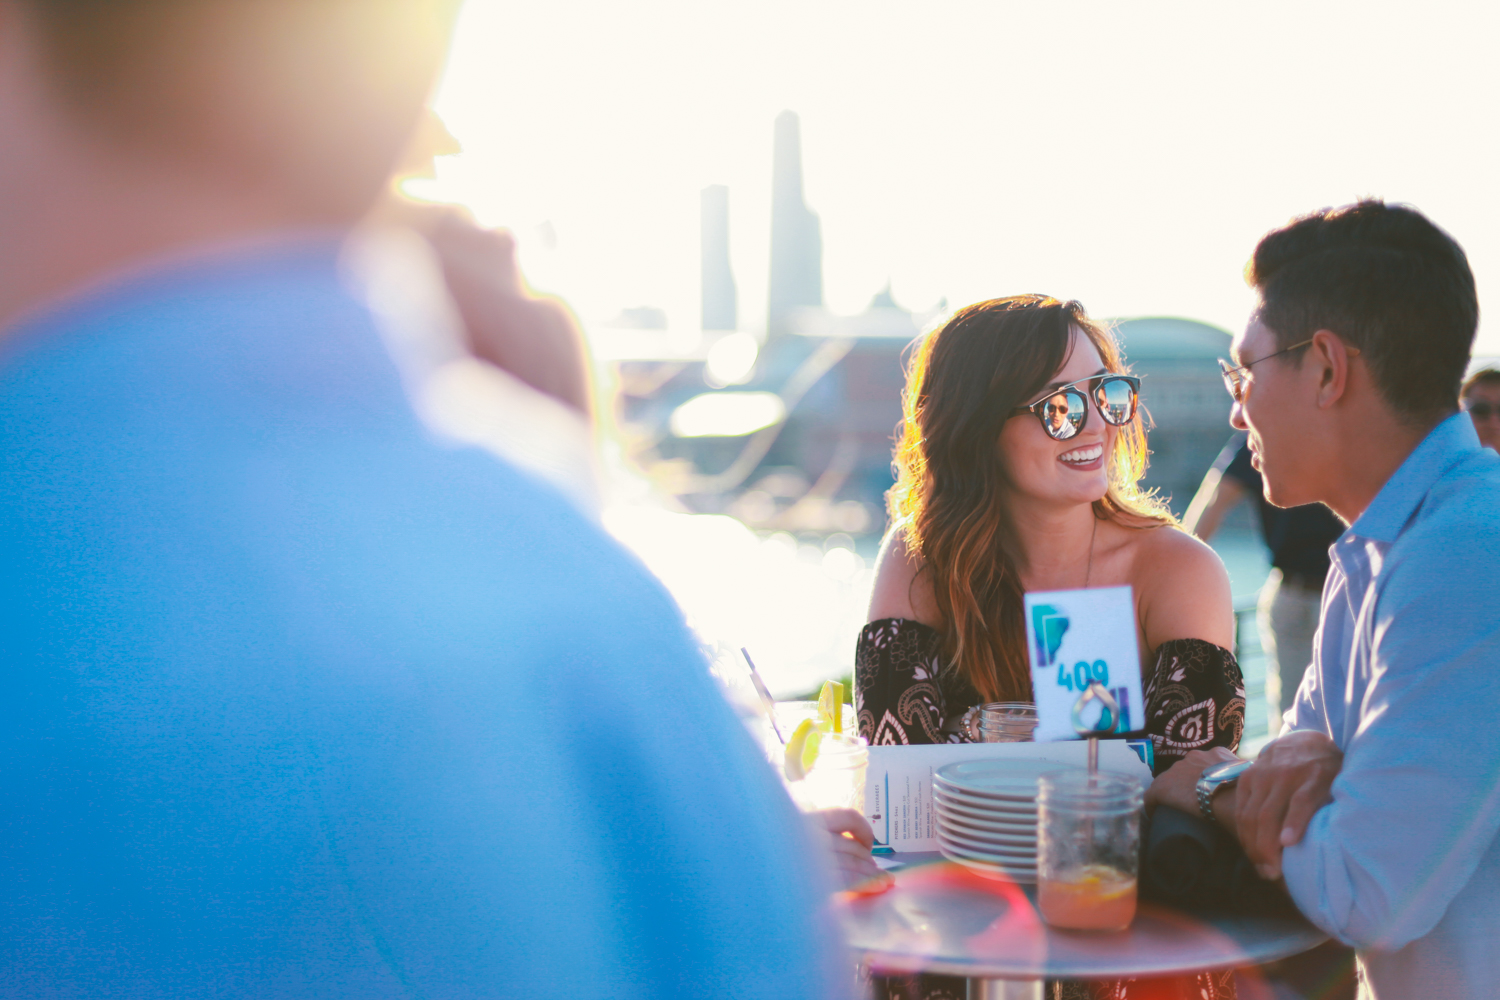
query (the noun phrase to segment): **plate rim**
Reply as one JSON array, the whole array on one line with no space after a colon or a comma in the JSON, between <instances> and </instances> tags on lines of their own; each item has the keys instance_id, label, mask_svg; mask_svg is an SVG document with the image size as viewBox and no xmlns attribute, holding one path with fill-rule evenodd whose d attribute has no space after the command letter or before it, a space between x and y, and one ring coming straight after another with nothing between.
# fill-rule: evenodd
<instances>
[{"instance_id":1,"label":"plate rim","mask_svg":"<svg viewBox=\"0 0 1500 1000\"><path fill-rule=\"evenodd\" d=\"M1004 854L986 849L982 845L976 846L962 840L945 835L946 839L950 845L978 857L998 863L1002 861L1019 865L1023 867L1034 866L1038 863L1036 853L1032 852L1019 851L1014 854Z\"/></svg>"},{"instance_id":2,"label":"plate rim","mask_svg":"<svg viewBox=\"0 0 1500 1000\"><path fill-rule=\"evenodd\" d=\"M1039 841L1039 837L1034 834L1029 837L1025 835L1010 836L1004 832L980 829L965 826L959 821L957 832L979 839L990 839L998 843L1008 840L1033 845ZM945 826L951 829L954 822L951 818L939 816Z\"/></svg>"},{"instance_id":3,"label":"plate rim","mask_svg":"<svg viewBox=\"0 0 1500 1000\"><path fill-rule=\"evenodd\" d=\"M953 855L950 860L971 862L1006 871L1010 873L1019 873L1033 875L1038 874L1038 867L1034 864L1030 865L1013 863L1000 860L992 860L982 857L977 857L957 846L939 839L940 853L946 855Z\"/></svg>"},{"instance_id":4,"label":"plate rim","mask_svg":"<svg viewBox=\"0 0 1500 1000\"><path fill-rule=\"evenodd\" d=\"M988 815L997 813L1024 816L1036 816L1039 808L1035 803L1031 804L968 800L950 791L935 786L933 790L935 803L940 800L946 805L968 809L975 812L983 812Z\"/></svg>"}]
</instances>

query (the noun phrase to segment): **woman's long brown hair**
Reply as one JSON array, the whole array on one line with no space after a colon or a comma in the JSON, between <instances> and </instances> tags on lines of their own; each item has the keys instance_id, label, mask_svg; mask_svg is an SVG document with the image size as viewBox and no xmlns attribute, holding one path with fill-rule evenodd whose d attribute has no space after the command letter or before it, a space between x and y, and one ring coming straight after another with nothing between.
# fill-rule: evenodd
<instances>
[{"instance_id":1,"label":"woman's long brown hair","mask_svg":"<svg viewBox=\"0 0 1500 1000\"><path fill-rule=\"evenodd\" d=\"M1111 332L1087 317L1081 305L1038 295L1023 295L966 306L920 342L909 366L903 400L903 426L895 454L898 481L887 496L893 531L903 531L908 549L921 552L942 619L945 659L950 669L958 669L986 701L1031 701L1032 693L1023 612L1023 590L1017 567L1021 549L1007 500L1011 486L996 453L1000 432L1016 408L1032 402L1066 360L1075 326L1092 341L1109 371L1126 371ZM1145 431L1139 411L1132 423L1119 428L1109 466L1109 486L1105 497L1093 504L1096 517L1139 527L1175 523L1163 504L1137 487L1147 460Z\"/></svg>"}]
</instances>

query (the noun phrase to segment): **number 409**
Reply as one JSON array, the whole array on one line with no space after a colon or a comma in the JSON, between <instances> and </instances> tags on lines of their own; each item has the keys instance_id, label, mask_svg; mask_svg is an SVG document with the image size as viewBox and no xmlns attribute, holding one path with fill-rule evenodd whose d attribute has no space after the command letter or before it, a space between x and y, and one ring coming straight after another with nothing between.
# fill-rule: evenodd
<instances>
[{"instance_id":1,"label":"number 409","mask_svg":"<svg viewBox=\"0 0 1500 1000\"><path fill-rule=\"evenodd\" d=\"M1083 691L1087 689L1091 681L1096 681L1107 687L1109 683L1108 667L1104 660L1095 660L1092 665L1084 661L1077 661L1070 670L1065 663L1059 665L1057 684L1070 690Z\"/></svg>"}]
</instances>

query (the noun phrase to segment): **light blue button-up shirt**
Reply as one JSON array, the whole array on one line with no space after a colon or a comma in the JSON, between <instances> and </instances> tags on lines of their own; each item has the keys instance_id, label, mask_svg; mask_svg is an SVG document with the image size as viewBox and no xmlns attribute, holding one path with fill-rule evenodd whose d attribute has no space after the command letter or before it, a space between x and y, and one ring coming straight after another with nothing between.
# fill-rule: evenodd
<instances>
[{"instance_id":1,"label":"light blue button-up shirt","mask_svg":"<svg viewBox=\"0 0 1500 1000\"><path fill-rule=\"evenodd\" d=\"M161 267L0 334L0 998L353 998L371 1000L576 996L632 1000L821 1000L847 992L801 817L715 685L674 603L642 566L549 486L484 453L439 442L416 417L367 307L348 292L333 244L287 241Z\"/></svg>"},{"instance_id":2,"label":"light blue button-up shirt","mask_svg":"<svg viewBox=\"0 0 1500 1000\"><path fill-rule=\"evenodd\" d=\"M1500 997L1500 631L1500 456L1480 446L1469 416L1460 412L1437 426L1399 468L1365 511L1333 546L1313 662L1285 719L1290 729L1325 731L1346 754L1329 804L1316 814L1303 840L1284 852L1285 881L1299 908L1318 925L1358 950L1365 988L1373 998L1441 997L1450 1000Z\"/></svg>"}]
</instances>

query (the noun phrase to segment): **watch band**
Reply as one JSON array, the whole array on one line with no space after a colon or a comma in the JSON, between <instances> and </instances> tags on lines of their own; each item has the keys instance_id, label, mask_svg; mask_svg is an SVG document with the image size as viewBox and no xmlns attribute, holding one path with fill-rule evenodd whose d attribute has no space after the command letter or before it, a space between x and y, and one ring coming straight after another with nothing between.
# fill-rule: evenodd
<instances>
[{"instance_id":1,"label":"watch band","mask_svg":"<svg viewBox=\"0 0 1500 1000\"><path fill-rule=\"evenodd\" d=\"M1214 820L1212 805L1213 796L1220 788L1234 785L1241 774L1251 766L1252 761L1227 761L1209 767L1201 774L1196 786L1196 793L1200 812L1206 820Z\"/></svg>"}]
</instances>

